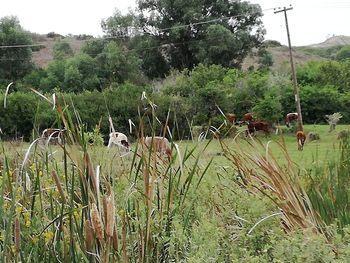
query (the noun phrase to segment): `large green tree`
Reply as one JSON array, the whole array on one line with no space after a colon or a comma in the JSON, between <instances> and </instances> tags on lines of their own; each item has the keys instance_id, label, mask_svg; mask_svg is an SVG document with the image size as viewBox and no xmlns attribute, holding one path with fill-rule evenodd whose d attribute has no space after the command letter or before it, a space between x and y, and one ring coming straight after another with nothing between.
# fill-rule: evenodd
<instances>
[{"instance_id":1,"label":"large green tree","mask_svg":"<svg viewBox=\"0 0 350 263\"><path fill-rule=\"evenodd\" d=\"M264 30L262 26L261 18L262 14L260 6L243 1L217 0L197 0L193 1L181 0L176 1L168 0L139 0L138 5L139 13L138 20L144 33L156 36L162 44L168 47L167 53L170 58L171 66L177 68L192 68L200 62L227 65L240 65L247 52L261 43L263 39ZM203 54L208 53L208 58Z\"/></svg>"},{"instance_id":2,"label":"large green tree","mask_svg":"<svg viewBox=\"0 0 350 263\"><path fill-rule=\"evenodd\" d=\"M116 11L113 16L102 22L102 28L108 36L117 37L128 41L134 37L136 32L142 32L140 41L148 40L149 45L137 45L131 40L140 57L156 58L144 61L143 69L152 69L145 73L152 77L157 76L156 70L163 69L169 70L171 68L182 69L186 68L191 69L200 63L209 64L219 64L225 66L239 66L244 58L251 49L260 45L265 32L261 20L262 12L260 6L245 1L221 0L197 0L193 1L179 0L139 0L137 10L124 16L120 12ZM164 71L157 75L162 77ZM158 68L151 65L162 65ZM164 68L164 62L168 64Z\"/></svg>"},{"instance_id":3,"label":"large green tree","mask_svg":"<svg viewBox=\"0 0 350 263\"><path fill-rule=\"evenodd\" d=\"M31 59L32 55L31 47L27 45L33 44L29 33L24 31L20 25L18 18L14 16L8 16L0 19L0 78L2 82L14 81L22 77L29 72L32 67Z\"/></svg>"}]
</instances>

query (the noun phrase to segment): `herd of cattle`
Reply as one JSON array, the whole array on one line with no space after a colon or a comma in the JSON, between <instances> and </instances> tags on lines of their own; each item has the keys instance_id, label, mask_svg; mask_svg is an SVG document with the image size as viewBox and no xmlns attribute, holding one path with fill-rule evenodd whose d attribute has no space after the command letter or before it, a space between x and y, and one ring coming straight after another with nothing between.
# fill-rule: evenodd
<instances>
[{"instance_id":1,"label":"herd of cattle","mask_svg":"<svg viewBox=\"0 0 350 263\"><path fill-rule=\"evenodd\" d=\"M253 136L256 131L262 131L266 136L270 134L269 130L270 128L268 123L264 121L260 120L255 120L252 113L248 113L244 114L242 118L238 122L236 115L233 113L227 113L227 119L231 125L247 125L246 136ZM153 149L155 151L166 156L170 161L172 154L171 145L167 138L158 136L152 137L145 137L142 142L142 145L149 149ZM126 135L120 132L111 132L109 135L108 149L112 147L112 146L116 146L124 152L129 153L131 149L130 144ZM46 128L42 133L41 138L48 142L52 142L62 144L64 140L65 129ZM298 144L298 150L303 150L303 146L305 142L306 137L303 131L297 131L296 136ZM285 118L285 123L288 128L291 123L298 120L298 113L288 113Z\"/></svg>"},{"instance_id":2,"label":"herd of cattle","mask_svg":"<svg viewBox=\"0 0 350 263\"><path fill-rule=\"evenodd\" d=\"M256 131L260 131L264 132L266 136L270 133L270 129L269 125L266 121L260 120L254 120L253 115L252 113L248 113L244 114L242 118L238 122L236 114L232 113L228 113L227 116L228 121L233 125L237 125L241 126L244 124L248 125L247 126L246 133L247 137L249 133L249 135L253 136ZM303 148L306 138L306 136L304 132L300 130L296 132L296 136L298 145L298 150L303 150ZM285 117L285 123L287 127L290 127L290 124L298 120L298 113L288 113Z\"/></svg>"},{"instance_id":3,"label":"herd of cattle","mask_svg":"<svg viewBox=\"0 0 350 263\"><path fill-rule=\"evenodd\" d=\"M151 149L156 152L166 155L170 161L172 154L171 145L167 138L158 136L153 137L145 137L142 143L147 149ZM113 146L117 146L121 152L129 153L131 149L130 144L126 135L120 132L111 132L109 135L108 149ZM44 141L49 142L62 144L64 140L65 129L47 128L42 133L41 137Z\"/></svg>"}]
</instances>

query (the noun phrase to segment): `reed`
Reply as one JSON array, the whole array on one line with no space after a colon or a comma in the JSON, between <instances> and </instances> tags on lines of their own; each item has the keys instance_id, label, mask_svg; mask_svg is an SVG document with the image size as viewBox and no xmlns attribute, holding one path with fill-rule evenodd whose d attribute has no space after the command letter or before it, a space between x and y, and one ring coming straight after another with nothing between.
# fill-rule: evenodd
<instances>
[{"instance_id":1,"label":"reed","mask_svg":"<svg viewBox=\"0 0 350 263\"><path fill-rule=\"evenodd\" d=\"M165 262L171 260L170 243L176 231L173 221L175 215L185 219L182 228L191 228L188 214L192 211L186 201L197 189L210 164L203 168L199 165L200 153L194 157L194 149L186 149L183 153L171 139L173 135L167 127L169 114L164 124L160 123L151 100L144 101L152 110L151 114L140 113L137 131L139 135L135 144L136 149L130 159L108 158L108 154L100 154L107 149L97 149L89 145L85 136L86 130L74 105L63 100L58 93L50 99L37 91L32 90L41 98L52 104L57 114L58 122L65 131L64 143L58 145L46 144L42 145L39 138L35 138L24 153L19 154L13 163L7 158L2 162L0 192L8 199L0 199L0 215L2 219L1 226L5 229L1 248L5 261L13 261L19 257L22 262L34 259L44 262L79 262L83 261L98 262ZM170 138L174 161L169 161L154 150L145 149L142 144L143 135L147 131L153 136L161 134ZM127 167L119 170L118 166Z\"/></svg>"},{"instance_id":2,"label":"reed","mask_svg":"<svg viewBox=\"0 0 350 263\"><path fill-rule=\"evenodd\" d=\"M236 169L237 173L236 182L239 186L244 188L254 195L262 195L267 197L275 204L277 209L281 212L276 214L281 216L282 226L286 232L290 232L296 229L311 229L316 233L326 235L323 221L314 210L311 202L299 178L300 171L298 167L293 161L287 151L283 142L275 142L279 145L284 157L284 162L278 161L269 148L269 142L265 145L251 137L243 146L237 144L236 148L228 146L222 143L225 155L231 162Z\"/></svg>"}]
</instances>

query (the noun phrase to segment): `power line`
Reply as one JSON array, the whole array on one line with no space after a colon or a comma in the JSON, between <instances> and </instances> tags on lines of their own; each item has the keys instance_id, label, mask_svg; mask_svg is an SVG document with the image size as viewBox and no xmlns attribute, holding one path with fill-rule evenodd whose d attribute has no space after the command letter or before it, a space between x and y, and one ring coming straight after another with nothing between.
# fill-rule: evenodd
<instances>
[{"instance_id":1,"label":"power line","mask_svg":"<svg viewBox=\"0 0 350 263\"><path fill-rule=\"evenodd\" d=\"M45 46L44 44L28 44L24 45L8 45L0 46L1 49L8 48L16 48L31 47L35 47L42 46L46 47Z\"/></svg>"},{"instance_id":2,"label":"power line","mask_svg":"<svg viewBox=\"0 0 350 263\"><path fill-rule=\"evenodd\" d=\"M204 21L191 23L187 24L178 25L171 27L166 28L156 29L157 32L161 32L173 29L184 28L191 26L206 24L232 19L244 16L260 13L260 11L254 11L255 12L247 12L247 13L230 16L227 16L213 19ZM32 44L28 45L12 45L0 46L0 48L16 48L27 47L46 46L43 44ZM113 39L124 38L124 36L107 36L107 37L88 39L83 41L87 42L96 40ZM261 10L262 13L263 12L272 10L275 8L268 8Z\"/></svg>"}]
</instances>

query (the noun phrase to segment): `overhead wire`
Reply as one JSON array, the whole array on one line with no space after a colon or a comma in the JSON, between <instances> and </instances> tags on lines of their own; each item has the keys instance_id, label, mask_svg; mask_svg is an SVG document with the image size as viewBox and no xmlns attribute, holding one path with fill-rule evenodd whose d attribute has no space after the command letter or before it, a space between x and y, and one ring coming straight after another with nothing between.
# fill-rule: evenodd
<instances>
[{"instance_id":1,"label":"overhead wire","mask_svg":"<svg viewBox=\"0 0 350 263\"><path fill-rule=\"evenodd\" d=\"M191 23L187 24L178 25L171 27L166 28L156 29L157 32L161 32L173 29L184 28L191 26L206 24L221 21L232 19L244 16L255 14L261 12L259 11L256 11L252 12L248 12L231 16L227 16L213 19L204 21ZM43 44L31 44L27 45L12 45L0 46L0 48L16 48L27 47L46 46ZM97 40L125 38L121 36L107 36L105 37L99 38L95 38L84 40L82 41L87 42ZM272 10L275 8L267 8L260 11L263 12Z\"/></svg>"}]
</instances>

